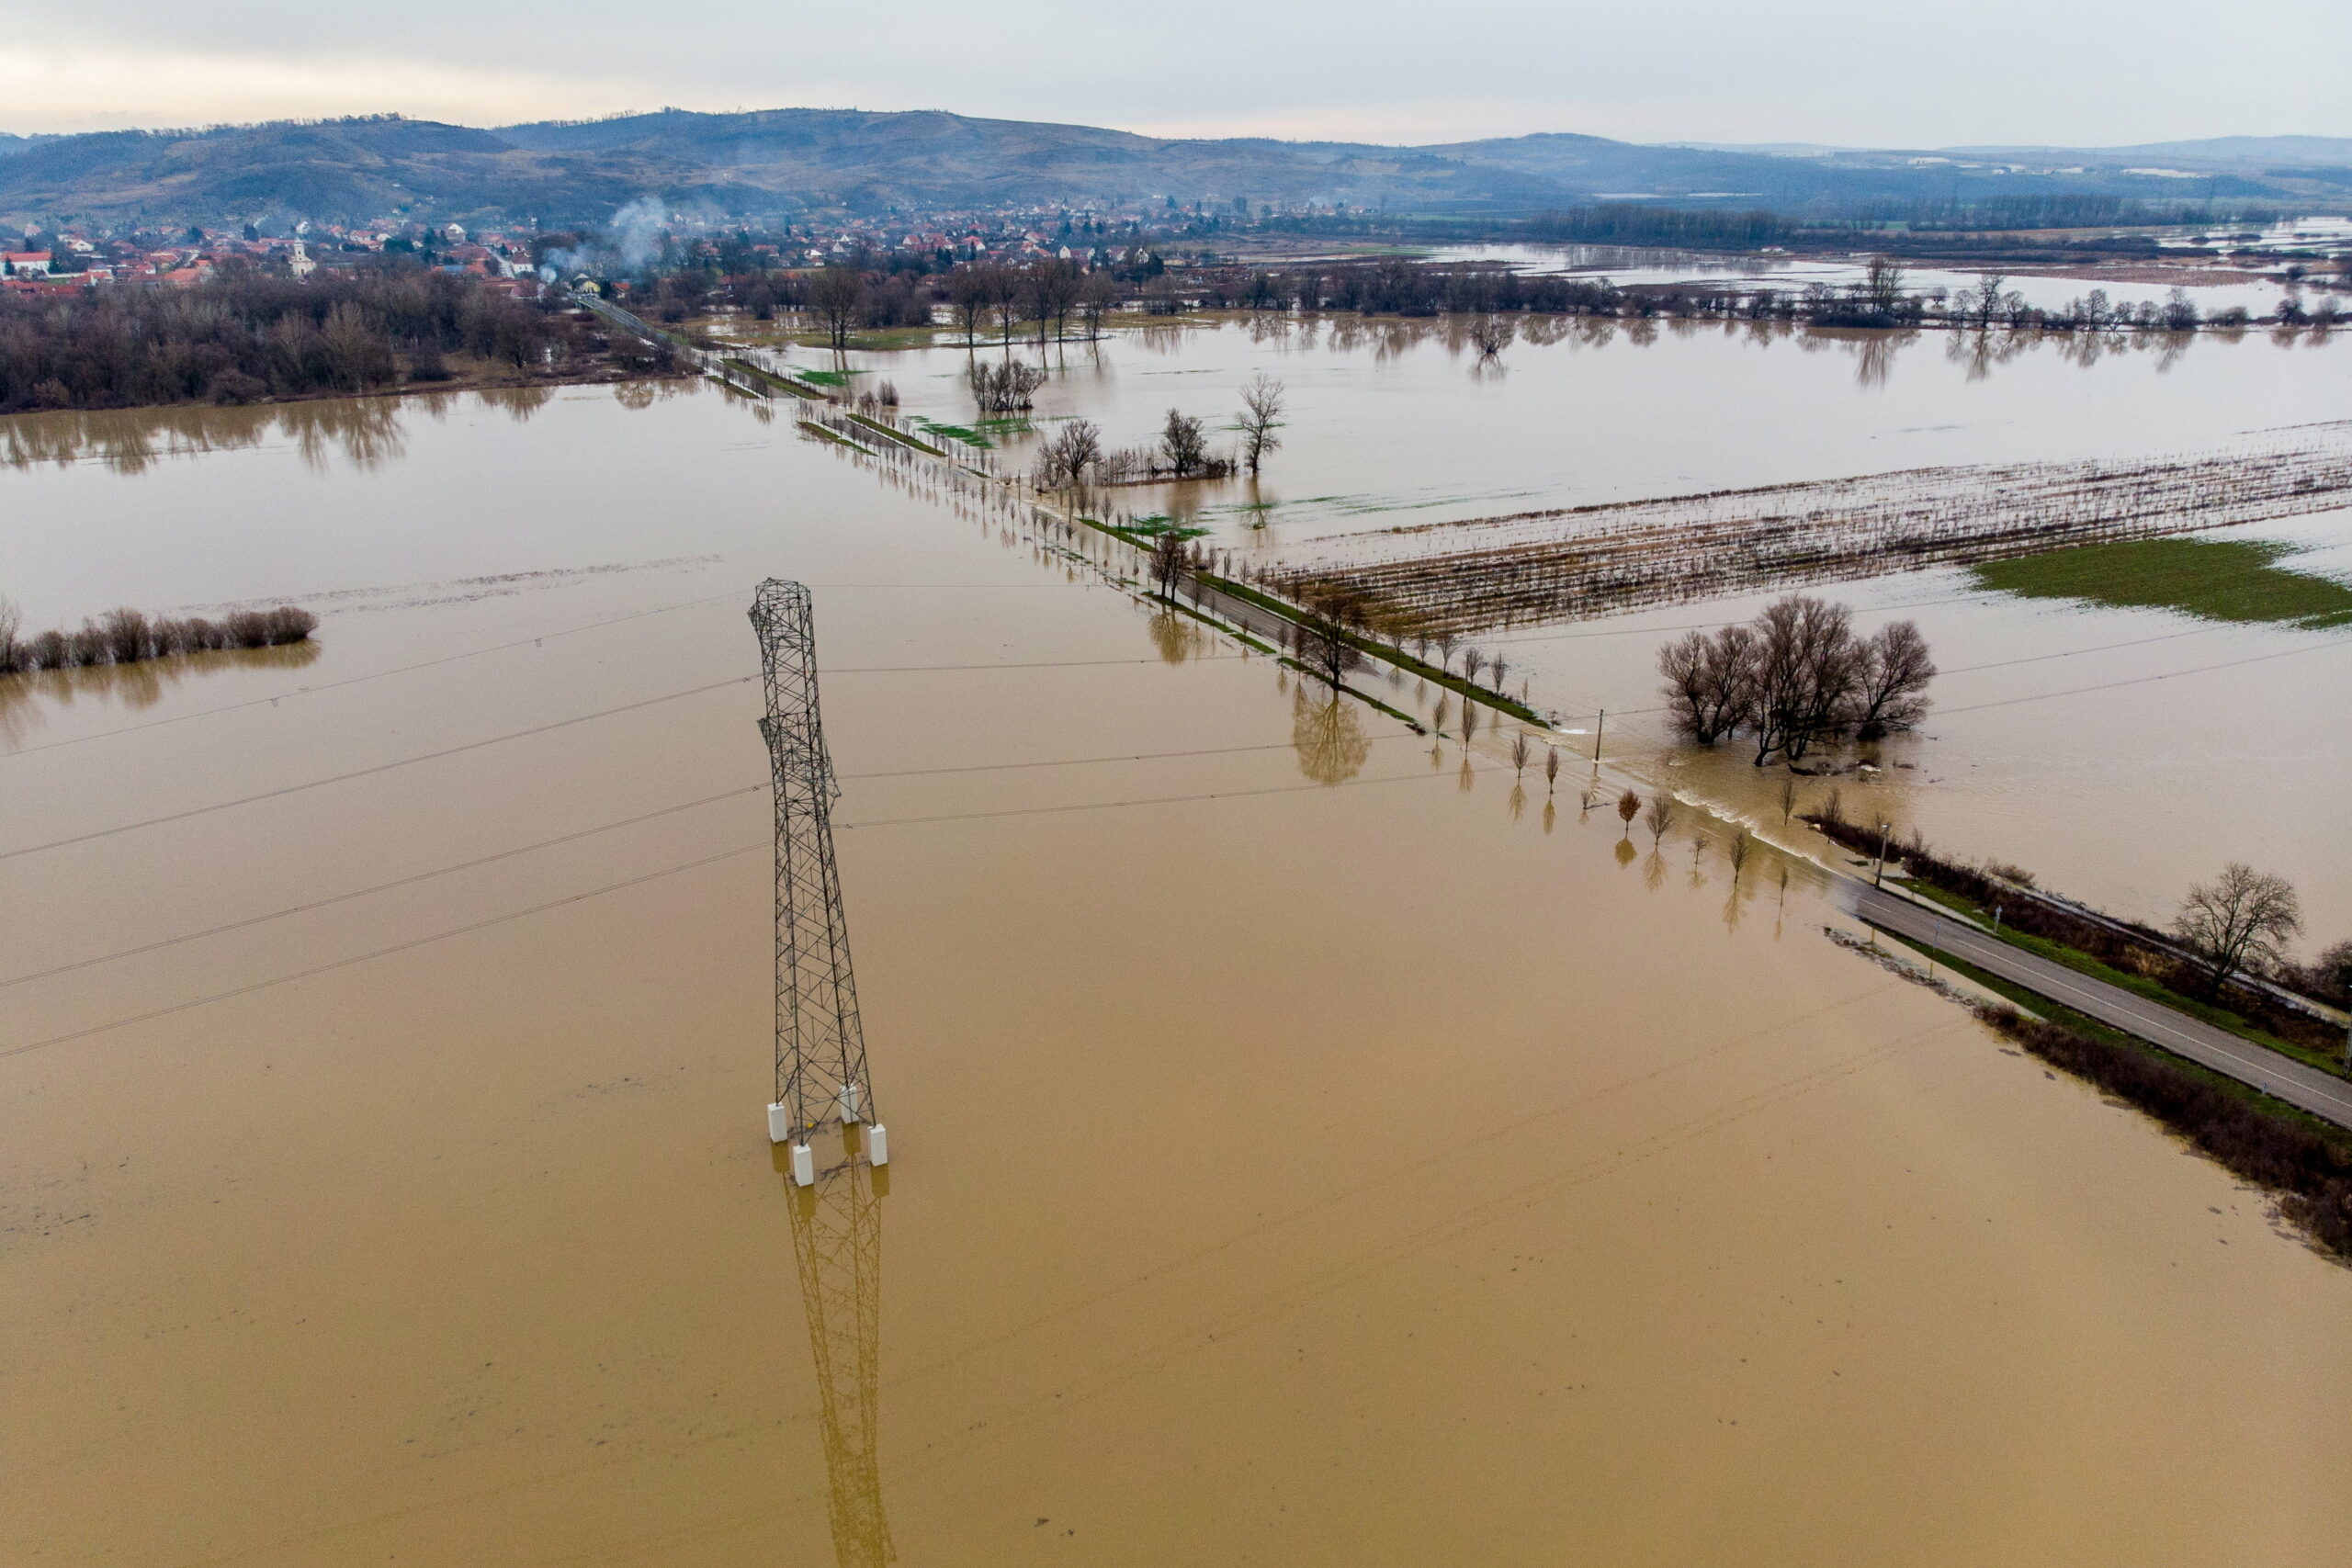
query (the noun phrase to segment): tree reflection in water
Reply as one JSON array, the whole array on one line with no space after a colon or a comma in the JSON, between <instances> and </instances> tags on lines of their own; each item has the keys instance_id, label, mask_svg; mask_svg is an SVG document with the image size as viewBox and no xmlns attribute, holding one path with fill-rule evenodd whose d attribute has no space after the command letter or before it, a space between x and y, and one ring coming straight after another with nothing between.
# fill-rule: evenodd
<instances>
[{"instance_id":1,"label":"tree reflection in water","mask_svg":"<svg viewBox=\"0 0 2352 1568\"><path fill-rule=\"evenodd\" d=\"M117 703L136 711L151 707L184 679L235 671L295 670L307 666L322 656L319 643L308 640L269 648L224 649L176 655L124 665L104 664L0 676L0 750L16 750L42 721L43 704L64 707L85 701Z\"/></svg>"},{"instance_id":2,"label":"tree reflection in water","mask_svg":"<svg viewBox=\"0 0 2352 1568\"><path fill-rule=\"evenodd\" d=\"M1344 783L1360 773L1371 751L1355 704L1331 691L1302 682L1294 694L1294 742L1301 773L1309 779L1328 786Z\"/></svg>"}]
</instances>

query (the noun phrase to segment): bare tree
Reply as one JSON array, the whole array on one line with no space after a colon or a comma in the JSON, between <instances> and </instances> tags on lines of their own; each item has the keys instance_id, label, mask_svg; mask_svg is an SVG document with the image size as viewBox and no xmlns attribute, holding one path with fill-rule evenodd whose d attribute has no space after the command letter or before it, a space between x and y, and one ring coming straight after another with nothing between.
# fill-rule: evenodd
<instances>
[{"instance_id":1,"label":"bare tree","mask_svg":"<svg viewBox=\"0 0 2352 1568\"><path fill-rule=\"evenodd\" d=\"M1750 835L1745 828L1736 829L1728 852L1735 885L1738 880L1746 861L1749 857L1753 841Z\"/></svg>"},{"instance_id":2,"label":"bare tree","mask_svg":"<svg viewBox=\"0 0 2352 1568\"><path fill-rule=\"evenodd\" d=\"M1020 268L1009 265L999 265L989 268L986 275L989 281L989 302L1000 321L1003 344L1009 351L1015 331L1023 318L1023 311L1027 296L1025 280Z\"/></svg>"},{"instance_id":3,"label":"bare tree","mask_svg":"<svg viewBox=\"0 0 2352 1568\"><path fill-rule=\"evenodd\" d=\"M1039 451L1035 470L1037 486L1044 490L1072 489L1083 484L1088 471L1103 453L1100 429L1091 420L1076 419L1063 423Z\"/></svg>"},{"instance_id":4,"label":"bare tree","mask_svg":"<svg viewBox=\"0 0 2352 1568\"><path fill-rule=\"evenodd\" d=\"M1863 296L1871 308L1882 313L1892 314L1903 301L1904 269L1894 260L1882 254L1873 255L1869 263L1863 286Z\"/></svg>"},{"instance_id":5,"label":"bare tree","mask_svg":"<svg viewBox=\"0 0 2352 1568\"><path fill-rule=\"evenodd\" d=\"M1784 775L1781 788L1779 798L1783 813L1784 825L1792 818L1798 793L1796 783L1793 775Z\"/></svg>"},{"instance_id":6,"label":"bare tree","mask_svg":"<svg viewBox=\"0 0 2352 1568\"><path fill-rule=\"evenodd\" d=\"M1312 674L1337 689L1347 673L1361 662L1362 656L1350 635L1347 623L1358 617L1356 603L1343 594L1332 594L1309 603L1295 634L1294 647L1300 663Z\"/></svg>"},{"instance_id":7,"label":"bare tree","mask_svg":"<svg viewBox=\"0 0 2352 1568\"><path fill-rule=\"evenodd\" d=\"M2213 882L2193 886L2174 922L2175 934L2204 962L2209 987L2217 991L2233 975L2252 967L2274 964L2282 957L2283 943L2302 929L2298 897L2291 885L2278 876L2256 872L2243 863L2231 863Z\"/></svg>"},{"instance_id":8,"label":"bare tree","mask_svg":"<svg viewBox=\"0 0 2352 1568\"><path fill-rule=\"evenodd\" d=\"M2334 944L2320 953L2313 966L2323 985L2331 988L2338 1001L2352 1004L2352 938Z\"/></svg>"},{"instance_id":9,"label":"bare tree","mask_svg":"<svg viewBox=\"0 0 2352 1568\"><path fill-rule=\"evenodd\" d=\"M19 639L21 625L20 613L17 605L6 597L0 597L0 675L14 673L22 668L25 660Z\"/></svg>"},{"instance_id":10,"label":"bare tree","mask_svg":"<svg viewBox=\"0 0 2352 1568\"><path fill-rule=\"evenodd\" d=\"M1547 747L1544 771L1547 786L1547 797L1555 792L1556 781L1561 766L1560 753L1556 747Z\"/></svg>"},{"instance_id":11,"label":"bare tree","mask_svg":"<svg viewBox=\"0 0 2352 1568\"><path fill-rule=\"evenodd\" d=\"M1676 726L1702 745L1710 745L1734 731L1748 715L1755 693L1757 636L1747 627L1736 626L1720 628L1713 637L1695 630L1660 650L1657 664Z\"/></svg>"},{"instance_id":12,"label":"bare tree","mask_svg":"<svg viewBox=\"0 0 2352 1568\"><path fill-rule=\"evenodd\" d=\"M1642 810L1642 801L1636 793L1629 787L1622 794L1616 804L1616 810L1629 836L1632 820Z\"/></svg>"},{"instance_id":13,"label":"bare tree","mask_svg":"<svg viewBox=\"0 0 2352 1568\"><path fill-rule=\"evenodd\" d=\"M1890 731L1914 728L1925 715L1928 704L1921 694L1938 672L1917 623L1906 620L1890 624L1861 643L1853 699L1853 727L1862 739L1874 739Z\"/></svg>"},{"instance_id":14,"label":"bare tree","mask_svg":"<svg viewBox=\"0 0 2352 1568\"><path fill-rule=\"evenodd\" d=\"M1676 817L1677 802L1670 795L1661 791L1652 796L1644 814L1643 822L1652 835L1654 850L1657 845Z\"/></svg>"},{"instance_id":15,"label":"bare tree","mask_svg":"<svg viewBox=\"0 0 2352 1568\"><path fill-rule=\"evenodd\" d=\"M967 375L980 412L1002 414L1023 412L1034 406L1035 395L1046 380L1046 369L1015 360L999 364L978 362L972 365Z\"/></svg>"},{"instance_id":16,"label":"bare tree","mask_svg":"<svg viewBox=\"0 0 2352 1568\"><path fill-rule=\"evenodd\" d=\"M1079 287L1076 304L1080 321L1089 338L1100 336L1105 317L1116 300L1116 288L1108 275L1101 271L1087 273Z\"/></svg>"},{"instance_id":17,"label":"bare tree","mask_svg":"<svg viewBox=\"0 0 2352 1568\"><path fill-rule=\"evenodd\" d=\"M1283 384L1261 371L1253 375L1242 390L1243 407L1239 422L1244 460L1251 476L1259 474L1264 455L1282 446L1281 437L1274 434L1280 424L1284 404Z\"/></svg>"},{"instance_id":18,"label":"bare tree","mask_svg":"<svg viewBox=\"0 0 2352 1568\"><path fill-rule=\"evenodd\" d=\"M1205 467L1207 455L1205 433L1201 420L1170 408L1159 439L1161 451L1171 472L1179 479L1190 477Z\"/></svg>"},{"instance_id":19,"label":"bare tree","mask_svg":"<svg viewBox=\"0 0 2352 1568\"><path fill-rule=\"evenodd\" d=\"M1176 527L1169 526L1154 538L1149 561L1152 578L1160 594L1166 598L1172 598L1176 587L1190 564L1190 548Z\"/></svg>"},{"instance_id":20,"label":"bare tree","mask_svg":"<svg viewBox=\"0 0 2352 1568\"><path fill-rule=\"evenodd\" d=\"M1756 739L1756 765L1761 766L1778 751L1793 761L1802 759L1815 742L1837 729L1857 687L1860 658L1846 609L1807 595L1792 594L1769 606L1758 618L1754 694L1749 708Z\"/></svg>"},{"instance_id":21,"label":"bare tree","mask_svg":"<svg viewBox=\"0 0 2352 1568\"><path fill-rule=\"evenodd\" d=\"M1501 353L1517 338L1517 324L1510 317L1489 313L1477 317L1470 325L1469 335L1474 345L1478 348L1482 361L1498 358Z\"/></svg>"},{"instance_id":22,"label":"bare tree","mask_svg":"<svg viewBox=\"0 0 2352 1568\"><path fill-rule=\"evenodd\" d=\"M988 267L973 265L956 268L948 277L948 292L952 312L966 339L967 348L976 345L978 334L985 322L996 289Z\"/></svg>"},{"instance_id":23,"label":"bare tree","mask_svg":"<svg viewBox=\"0 0 2352 1568\"><path fill-rule=\"evenodd\" d=\"M835 266L820 271L808 288L809 304L826 328L829 344L837 354L847 349L850 329L859 320L868 289L864 275L854 267Z\"/></svg>"},{"instance_id":24,"label":"bare tree","mask_svg":"<svg viewBox=\"0 0 2352 1568\"><path fill-rule=\"evenodd\" d=\"M1514 735L1510 753L1514 765L1515 776L1523 776L1525 769L1532 755L1532 743L1525 729L1520 729Z\"/></svg>"}]
</instances>

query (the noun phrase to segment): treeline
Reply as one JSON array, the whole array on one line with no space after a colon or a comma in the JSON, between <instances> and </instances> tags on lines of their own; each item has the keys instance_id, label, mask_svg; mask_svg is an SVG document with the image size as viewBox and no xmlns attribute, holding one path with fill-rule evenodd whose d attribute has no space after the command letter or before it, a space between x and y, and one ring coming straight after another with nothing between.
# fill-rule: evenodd
<instances>
[{"instance_id":1,"label":"treeline","mask_svg":"<svg viewBox=\"0 0 2352 1568\"><path fill-rule=\"evenodd\" d=\"M1780 754L1794 764L1822 741L1849 733L1865 739L1916 727L1926 712L1925 690L1937 672L1924 638L1913 621L1894 622L1870 637L1856 636L1846 607L1796 593L1768 606L1752 623L1690 633L1662 649L1657 660L1670 714L1677 728L1698 744L1710 745L1746 730L1754 740L1756 766Z\"/></svg>"},{"instance_id":2,"label":"treeline","mask_svg":"<svg viewBox=\"0 0 2352 1568\"><path fill-rule=\"evenodd\" d=\"M1526 220L1522 230L1528 239L1560 243L1710 250L1746 250L1786 243L1798 225L1770 210L1670 209L1627 203L1603 203L1541 214Z\"/></svg>"},{"instance_id":3,"label":"treeline","mask_svg":"<svg viewBox=\"0 0 2352 1568\"><path fill-rule=\"evenodd\" d=\"M571 317L482 287L469 276L411 270L322 273L304 282L242 272L187 288L120 287L74 293L0 296L0 413L39 409L102 409L198 401L232 404L328 393L354 393L450 380L447 355L469 354L514 372L559 376L574 369L580 356L607 348L630 369L651 351L582 331Z\"/></svg>"},{"instance_id":4,"label":"treeline","mask_svg":"<svg viewBox=\"0 0 2352 1568\"><path fill-rule=\"evenodd\" d=\"M1831 327L1996 326L2013 329L2192 332L2202 326L2244 327L2258 320L2239 307L2205 318L2185 289L2175 288L2165 301L2113 302L2098 288L2059 308L2033 307L1996 271L1984 273L1975 286L1957 293L1911 291L1903 265L1884 254L1871 257L1860 279L1845 287L1814 283L1796 288L1695 282L1620 287L1604 276L1523 274L1492 264L1416 262L1392 256L1375 262L1216 270L1176 282L1165 279L1143 291L1147 310L1157 298L1170 310L1186 307L1300 312L1340 311L1410 316L1519 314L1786 322ZM2288 326L2332 327L2346 315L2332 294L2318 293L2309 301L2290 291L2267 321Z\"/></svg>"},{"instance_id":5,"label":"treeline","mask_svg":"<svg viewBox=\"0 0 2352 1568\"><path fill-rule=\"evenodd\" d=\"M2269 209L2090 194L1984 196L1947 201L1899 200L1853 203L1787 213L1767 209L1669 209L1634 203L1599 203L1536 215L1517 225L1514 237L1559 243L1715 250L1753 249L1770 245L1798 246L1815 242L1850 245L1859 235L1906 231L1942 236L2120 226L2263 225L2278 221L2281 214Z\"/></svg>"},{"instance_id":6,"label":"treeline","mask_svg":"<svg viewBox=\"0 0 2352 1568\"><path fill-rule=\"evenodd\" d=\"M284 646L307 640L319 623L314 614L294 606L233 611L220 619L152 617L133 608L119 608L74 630L51 629L29 636L21 635L16 606L0 600L0 675L39 671L129 664L202 651Z\"/></svg>"}]
</instances>

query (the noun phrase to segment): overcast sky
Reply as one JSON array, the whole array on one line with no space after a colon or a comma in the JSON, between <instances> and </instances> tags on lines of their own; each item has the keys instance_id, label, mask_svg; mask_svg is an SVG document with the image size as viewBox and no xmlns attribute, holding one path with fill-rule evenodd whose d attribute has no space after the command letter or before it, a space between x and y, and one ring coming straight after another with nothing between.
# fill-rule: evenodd
<instances>
[{"instance_id":1,"label":"overcast sky","mask_svg":"<svg viewBox=\"0 0 2352 1568\"><path fill-rule=\"evenodd\" d=\"M1397 0L1191 0L1158 6L1085 0L899 0L844 6L728 0L670 6L572 0L560 5L402 0L361 7L333 0L113 0L92 6L26 2L0 27L0 130L73 130L386 111L478 124L662 107L927 107L1182 135L1255 134L1422 142L1561 130L1639 141L1804 141L1917 147L1980 142L2110 144L2236 133L2352 136L2352 21L2340 0L2249 0L2229 7L2186 0L1950 0L1931 6L1838 0L1768 7L1717 0L1634 0L1615 5L1485 0L1408 6Z\"/></svg>"}]
</instances>

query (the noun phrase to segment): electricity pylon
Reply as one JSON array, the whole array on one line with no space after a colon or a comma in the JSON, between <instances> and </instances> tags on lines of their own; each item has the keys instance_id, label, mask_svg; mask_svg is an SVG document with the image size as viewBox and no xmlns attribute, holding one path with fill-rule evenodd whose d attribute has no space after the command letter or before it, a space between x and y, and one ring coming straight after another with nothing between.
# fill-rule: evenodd
<instances>
[{"instance_id":1,"label":"electricity pylon","mask_svg":"<svg viewBox=\"0 0 2352 1568\"><path fill-rule=\"evenodd\" d=\"M877 1443L880 1207L878 1186L888 1176L858 1161L853 1145L845 1168L831 1171L817 1188L790 1193L793 1238L820 1396L821 1435L827 1474L829 1516L840 1568L882 1568L895 1560L879 1479ZM844 1142L854 1145L855 1133L844 1130Z\"/></svg>"},{"instance_id":2,"label":"electricity pylon","mask_svg":"<svg viewBox=\"0 0 2352 1568\"><path fill-rule=\"evenodd\" d=\"M875 1118L829 813L839 792L820 725L811 599L805 585L771 578L760 585L749 615L761 644L765 716L759 723L771 755L775 822L775 1098L768 1108L771 1141L791 1145L791 1177L797 1186L808 1188L817 1177L809 1137L826 1124L868 1122L867 1156L876 1167L887 1163L887 1134Z\"/></svg>"}]
</instances>

